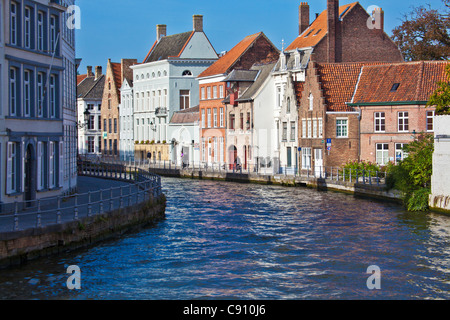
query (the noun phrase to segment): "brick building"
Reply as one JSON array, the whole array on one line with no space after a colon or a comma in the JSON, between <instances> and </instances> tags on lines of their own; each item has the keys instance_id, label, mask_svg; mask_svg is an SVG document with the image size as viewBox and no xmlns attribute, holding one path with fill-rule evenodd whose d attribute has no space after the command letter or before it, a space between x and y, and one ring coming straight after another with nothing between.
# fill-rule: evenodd
<instances>
[{"instance_id":1,"label":"brick building","mask_svg":"<svg viewBox=\"0 0 450 320\"><path fill-rule=\"evenodd\" d=\"M130 67L138 62L136 59L122 59L120 63L115 63L108 59L108 61L105 76L105 84L103 92L103 97L101 107L102 126L103 138L103 144L102 153L104 157L110 157L114 158L119 157L119 143L120 139L119 122L119 107L121 99L120 89L125 78L132 80L133 73Z\"/></svg>"},{"instance_id":2,"label":"brick building","mask_svg":"<svg viewBox=\"0 0 450 320\"><path fill-rule=\"evenodd\" d=\"M227 86L225 79L233 70L248 70L256 63L266 63L276 61L279 56L279 51L270 41L262 31L255 34L247 36L228 52L220 57L216 62L198 76L200 87L200 102L199 106L200 118L200 161L207 164L218 163L227 163L229 160L225 151L226 143L226 129L230 114L222 102L229 94L234 92L232 88Z\"/></svg>"},{"instance_id":3,"label":"brick building","mask_svg":"<svg viewBox=\"0 0 450 320\"><path fill-rule=\"evenodd\" d=\"M403 148L414 140L421 133L434 133L434 112L435 108L426 106L430 96L436 90L438 81L445 81L445 68L450 62L438 61L418 61L392 64L365 66L362 70L354 96L348 105L349 108L353 108L360 113L360 159L384 165L390 162L397 162L403 160L405 156Z\"/></svg>"}]
</instances>

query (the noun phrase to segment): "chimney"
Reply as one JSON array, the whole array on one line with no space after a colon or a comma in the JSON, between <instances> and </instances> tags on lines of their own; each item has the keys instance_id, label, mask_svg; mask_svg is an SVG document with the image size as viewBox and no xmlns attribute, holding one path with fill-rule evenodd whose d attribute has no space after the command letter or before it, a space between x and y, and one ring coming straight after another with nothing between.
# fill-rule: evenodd
<instances>
[{"instance_id":1,"label":"chimney","mask_svg":"<svg viewBox=\"0 0 450 320\"><path fill-rule=\"evenodd\" d=\"M375 25L376 29L380 35L384 35L384 11L380 8L376 7L373 13L373 17L375 20Z\"/></svg>"},{"instance_id":2,"label":"chimney","mask_svg":"<svg viewBox=\"0 0 450 320\"><path fill-rule=\"evenodd\" d=\"M328 41L328 62L331 63L339 62L340 61L339 57L339 53L340 47L339 48L340 32L339 7L339 0L327 0L327 11L328 37L327 35Z\"/></svg>"},{"instance_id":3,"label":"chimney","mask_svg":"<svg viewBox=\"0 0 450 320\"><path fill-rule=\"evenodd\" d=\"M94 75L92 71L92 66L87 66L87 77L93 77Z\"/></svg>"},{"instance_id":4,"label":"chimney","mask_svg":"<svg viewBox=\"0 0 450 320\"><path fill-rule=\"evenodd\" d=\"M100 66L96 66L95 71L95 80L96 80L102 76L102 67Z\"/></svg>"},{"instance_id":5,"label":"chimney","mask_svg":"<svg viewBox=\"0 0 450 320\"><path fill-rule=\"evenodd\" d=\"M196 32L203 32L203 16L201 15L194 15L193 18L193 31Z\"/></svg>"},{"instance_id":6,"label":"chimney","mask_svg":"<svg viewBox=\"0 0 450 320\"><path fill-rule=\"evenodd\" d=\"M160 24L156 26L157 37L157 41L159 41L162 37L166 36L167 28L167 26L163 24Z\"/></svg>"},{"instance_id":7,"label":"chimney","mask_svg":"<svg viewBox=\"0 0 450 320\"><path fill-rule=\"evenodd\" d=\"M309 27L310 23L310 8L307 2L301 2L300 6L299 7L299 35L301 34Z\"/></svg>"}]
</instances>

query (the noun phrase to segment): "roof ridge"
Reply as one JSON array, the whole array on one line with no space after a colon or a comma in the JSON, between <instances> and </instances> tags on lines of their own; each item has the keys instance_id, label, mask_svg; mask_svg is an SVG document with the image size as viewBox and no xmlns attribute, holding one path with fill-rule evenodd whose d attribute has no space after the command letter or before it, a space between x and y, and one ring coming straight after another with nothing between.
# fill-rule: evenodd
<instances>
[{"instance_id":1,"label":"roof ridge","mask_svg":"<svg viewBox=\"0 0 450 320\"><path fill-rule=\"evenodd\" d=\"M97 86L99 82L105 75L103 74L97 79L98 80L94 79L94 83L93 84L90 88L83 96L84 97L85 97ZM95 78L95 76L91 76L93 77L88 77L85 79L91 78Z\"/></svg>"}]
</instances>

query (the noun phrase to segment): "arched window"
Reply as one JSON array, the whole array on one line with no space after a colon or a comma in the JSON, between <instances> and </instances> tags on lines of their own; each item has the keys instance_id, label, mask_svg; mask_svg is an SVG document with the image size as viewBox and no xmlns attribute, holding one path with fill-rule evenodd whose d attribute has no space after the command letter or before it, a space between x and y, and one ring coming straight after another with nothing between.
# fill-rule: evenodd
<instances>
[{"instance_id":1,"label":"arched window","mask_svg":"<svg viewBox=\"0 0 450 320\"><path fill-rule=\"evenodd\" d=\"M308 99L309 99L309 110L313 110L314 100L314 98L311 92Z\"/></svg>"},{"instance_id":2,"label":"arched window","mask_svg":"<svg viewBox=\"0 0 450 320\"><path fill-rule=\"evenodd\" d=\"M189 70L185 70L184 72L183 70L182 76L192 76L192 72Z\"/></svg>"},{"instance_id":3,"label":"arched window","mask_svg":"<svg viewBox=\"0 0 450 320\"><path fill-rule=\"evenodd\" d=\"M290 97L287 97L286 112L286 113L290 113Z\"/></svg>"},{"instance_id":4,"label":"arched window","mask_svg":"<svg viewBox=\"0 0 450 320\"><path fill-rule=\"evenodd\" d=\"M167 76L167 72L168 71L164 70L163 75L165 78Z\"/></svg>"},{"instance_id":5,"label":"arched window","mask_svg":"<svg viewBox=\"0 0 450 320\"><path fill-rule=\"evenodd\" d=\"M162 72L158 71L158 77L161 77L161 73Z\"/></svg>"}]
</instances>

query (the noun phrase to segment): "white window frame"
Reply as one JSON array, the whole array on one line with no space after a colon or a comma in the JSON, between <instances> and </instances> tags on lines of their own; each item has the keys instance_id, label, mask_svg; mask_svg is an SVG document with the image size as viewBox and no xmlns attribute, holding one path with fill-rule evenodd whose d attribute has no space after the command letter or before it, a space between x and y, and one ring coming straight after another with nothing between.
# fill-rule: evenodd
<instances>
[{"instance_id":1,"label":"white window frame","mask_svg":"<svg viewBox=\"0 0 450 320\"><path fill-rule=\"evenodd\" d=\"M25 5L24 12L24 47L28 49L32 48L31 47L31 17L32 11L30 7L26 6Z\"/></svg>"},{"instance_id":2,"label":"white window frame","mask_svg":"<svg viewBox=\"0 0 450 320\"><path fill-rule=\"evenodd\" d=\"M379 165L386 165L389 161L389 144L387 143L378 143L375 145L376 151L376 163ZM381 148L378 147L380 146ZM387 149L386 147L387 145Z\"/></svg>"},{"instance_id":3,"label":"white window frame","mask_svg":"<svg viewBox=\"0 0 450 320\"><path fill-rule=\"evenodd\" d=\"M56 187L56 168L55 164L56 154L56 143L52 141L49 144L49 187L52 188Z\"/></svg>"},{"instance_id":4,"label":"white window frame","mask_svg":"<svg viewBox=\"0 0 450 320\"><path fill-rule=\"evenodd\" d=\"M207 87L207 99L211 99L211 87Z\"/></svg>"},{"instance_id":5,"label":"white window frame","mask_svg":"<svg viewBox=\"0 0 450 320\"><path fill-rule=\"evenodd\" d=\"M14 142L8 142L7 147L7 183L6 190L7 188L7 193L10 194L17 192L18 187L17 182L17 178L18 170L17 163L18 151L17 153L18 147L18 143Z\"/></svg>"},{"instance_id":6,"label":"white window frame","mask_svg":"<svg viewBox=\"0 0 450 320\"><path fill-rule=\"evenodd\" d=\"M312 122L313 120L313 138L317 138L318 136L318 130L317 119L313 119Z\"/></svg>"},{"instance_id":7,"label":"white window frame","mask_svg":"<svg viewBox=\"0 0 450 320\"><path fill-rule=\"evenodd\" d=\"M17 88L17 79L18 69L14 67L13 67L8 71L10 71L9 80L10 85L9 92L9 100L10 108L9 112L10 116L16 116L17 114L18 105Z\"/></svg>"},{"instance_id":8,"label":"white window frame","mask_svg":"<svg viewBox=\"0 0 450 320\"><path fill-rule=\"evenodd\" d=\"M23 107L24 111L23 113L25 117L30 117L31 113L31 71L29 70L24 70L24 82L23 80L24 86L24 94L23 92L24 105Z\"/></svg>"},{"instance_id":9,"label":"white window frame","mask_svg":"<svg viewBox=\"0 0 450 320\"><path fill-rule=\"evenodd\" d=\"M349 127L348 118L337 118L336 121L336 137L339 138L348 138L348 129ZM344 135L344 131L345 129L345 133Z\"/></svg>"},{"instance_id":10,"label":"white window frame","mask_svg":"<svg viewBox=\"0 0 450 320\"><path fill-rule=\"evenodd\" d=\"M319 138L322 138L323 136L323 122L322 118L319 118L318 121L318 130Z\"/></svg>"},{"instance_id":11,"label":"white window frame","mask_svg":"<svg viewBox=\"0 0 450 320\"><path fill-rule=\"evenodd\" d=\"M216 128L217 128L217 123L218 125L217 119L218 121L217 116L217 108L214 108L213 111L213 127Z\"/></svg>"},{"instance_id":12,"label":"white window frame","mask_svg":"<svg viewBox=\"0 0 450 320\"><path fill-rule=\"evenodd\" d=\"M222 107L220 108L219 125L220 127L224 127L224 108Z\"/></svg>"},{"instance_id":13,"label":"white window frame","mask_svg":"<svg viewBox=\"0 0 450 320\"><path fill-rule=\"evenodd\" d=\"M223 85L220 85L219 88L219 94L220 98L224 98L224 89Z\"/></svg>"},{"instance_id":14,"label":"white window frame","mask_svg":"<svg viewBox=\"0 0 450 320\"><path fill-rule=\"evenodd\" d=\"M434 110L432 111L427 111L426 114L426 120L427 132L434 132L434 122L435 112ZM428 122L429 119L431 119L431 124L432 128L431 131L428 127L429 123Z\"/></svg>"},{"instance_id":15,"label":"white window frame","mask_svg":"<svg viewBox=\"0 0 450 320\"><path fill-rule=\"evenodd\" d=\"M201 128L205 128L206 119L204 118L206 118L205 115L205 109L202 109L201 112Z\"/></svg>"},{"instance_id":16,"label":"white window frame","mask_svg":"<svg viewBox=\"0 0 450 320\"><path fill-rule=\"evenodd\" d=\"M37 75L37 100L36 98L37 104L37 117L43 117L43 113L44 105L43 106L44 100L44 95L43 97L44 91L44 75L42 72L38 72Z\"/></svg>"},{"instance_id":17,"label":"white window frame","mask_svg":"<svg viewBox=\"0 0 450 320\"><path fill-rule=\"evenodd\" d=\"M44 51L44 14L42 11L38 11L37 20L37 46L39 51Z\"/></svg>"},{"instance_id":18,"label":"white window frame","mask_svg":"<svg viewBox=\"0 0 450 320\"><path fill-rule=\"evenodd\" d=\"M408 153L403 150L404 147L408 145L407 143L395 143L395 161L396 165L399 161L403 161L403 160L408 157ZM397 155L400 155L400 160L397 159ZM400 147L400 148L397 147L401 146Z\"/></svg>"},{"instance_id":19,"label":"white window frame","mask_svg":"<svg viewBox=\"0 0 450 320\"><path fill-rule=\"evenodd\" d=\"M218 98L217 93L217 86L213 86L213 99L217 99Z\"/></svg>"},{"instance_id":20,"label":"white window frame","mask_svg":"<svg viewBox=\"0 0 450 320\"><path fill-rule=\"evenodd\" d=\"M16 2L11 2L10 9L10 44L13 45L18 45L18 33L17 35L18 29L18 23L17 16L18 6Z\"/></svg>"},{"instance_id":21,"label":"white window frame","mask_svg":"<svg viewBox=\"0 0 450 320\"><path fill-rule=\"evenodd\" d=\"M211 110L209 107L207 110L207 127L210 128L211 128Z\"/></svg>"},{"instance_id":22,"label":"white window frame","mask_svg":"<svg viewBox=\"0 0 450 320\"><path fill-rule=\"evenodd\" d=\"M310 148L302 148L302 169L308 170L306 169L311 169L312 161L312 149Z\"/></svg>"},{"instance_id":23,"label":"white window frame","mask_svg":"<svg viewBox=\"0 0 450 320\"><path fill-rule=\"evenodd\" d=\"M205 100L205 87L202 87L201 90L201 99L204 100Z\"/></svg>"},{"instance_id":24,"label":"white window frame","mask_svg":"<svg viewBox=\"0 0 450 320\"><path fill-rule=\"evenodd\" d=\"M374 115L374 132L378 132L382 133L386 132L386 123L385 112L375 112ZM383 122L385 123L382 123Z\"/></svg>"},{"instance_id":25,"label":"white window frame","mask_svg":"<svg viewBox=\"0 0 450 320\"><path fill-rule=\"evenodd\" d=\"M53 15L51 15L50 18L50 50L51 52L55 52L56 50L56 17Z\"/></svg>"},{"instance_id":26,"label":"white window frame","mask_svg":"<svg viewBox=\"0 0 450 320\"><path fill-rule=\"evenodd\" d=\"M302 119L302 138L306 138L307 137L306 133L307 135L307 121L306 119Z\"/></svg>"},{"instance_id":27,"label":"white window frame","mask_svg":"<svg viewBox=\"0 0 450 320\"><path fill-rule=\"evenodd\" d=\"M50 95L49 93L50 101L50 118L56 118L56 76L54 75L50 75Z\"/></svg>"},{"instance_id":28,"label":"white window frame","mask_svg":"<svg viewBox=\"0 0 450 320\"><path fill-rule=\"evenodd\" d=\"M406 111L401 111L397 113L397 117L398 121L397 120L398 128L398 132L409 132L409 113Z\"/></svg>"}]
</instances>

